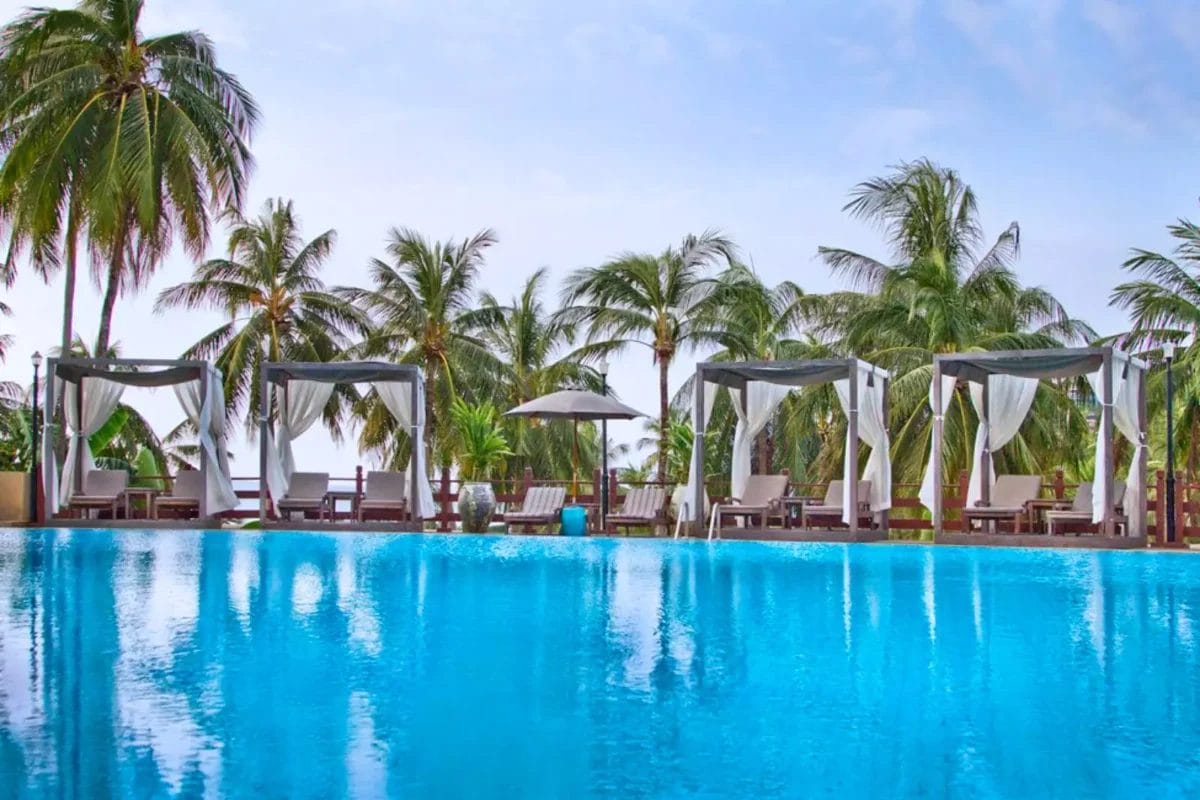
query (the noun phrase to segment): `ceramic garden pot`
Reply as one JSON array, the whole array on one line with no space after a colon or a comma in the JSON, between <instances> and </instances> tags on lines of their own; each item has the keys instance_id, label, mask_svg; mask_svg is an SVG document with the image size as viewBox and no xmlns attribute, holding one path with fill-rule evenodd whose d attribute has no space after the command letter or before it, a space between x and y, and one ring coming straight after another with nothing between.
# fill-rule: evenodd
<instances>
[{"instance_id":1,"label":"ceramic garden pot","mask_svg":"<svg viewBox=\"0 0 1200 800\"><path fill-rule=\"evenodd\" d=\"M496 509L496 500L492 485L488 483L469 482L461 485L458 497L458 510L461 519L463 532L472 533L483 533L487 531Z\"/></svg>"}]
</instances>

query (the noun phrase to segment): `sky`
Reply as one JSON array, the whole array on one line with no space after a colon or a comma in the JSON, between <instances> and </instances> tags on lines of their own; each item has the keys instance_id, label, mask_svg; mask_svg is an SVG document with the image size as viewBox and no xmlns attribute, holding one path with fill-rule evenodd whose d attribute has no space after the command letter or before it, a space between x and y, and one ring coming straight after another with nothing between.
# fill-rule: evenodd
<instances>
[{"instance_id":1,"label":"sky","mask_svg":"<svg viewBox=\"0 0 1200 800\"><path fill-rule=\"evenodd\" d=\"M717 227L733 238L765 281L793 280L812 293L841 287L815 255L819 245L848 247L887 259L880 232L841 211L851 187L901 161L925 157L958 170L978 195L985 233L994 238L1014 219L1021 224L1022 253L1016 269L1023 282L1047 288L1103 334L1122 330L1128 320L1106 302L1131 248L1168 249L1167 223L1195 214L1200 181L1197 159L1200 0L707 0L600 0L579 4L542 0L287 0L147 0L142 26L147 35L195 27L216 41L220 64L238 75L261 105L263 120L252 142L256 163L247 210L254 213L269 197L293 198L308 236L336 228L339 241L323 278L331 285L366 284L368 259L381 255L388 228L405 225L436 238L461 238L489 226L500 235L482 274L482 287L507 298L542 265L556 279L624 251L660 251L690 233ZM191 277L192 262L179 251L167 258L145 293L119 302L114 333L126 357L173 357L222 321L216 313L152 313L157 292ZM43 285L27 268L3 298L16 312L0 328L16 337L0 378L29 382L29 353L53 348L59 340L61 284ZM638 348L615 362L611 382L623 400L651 413L656 407L656 374L646 351ZM298 464L319 463L347 476L360 460L351 443L335 448L315 429L296 443ZM132 389L125 396L164 433L183 418L172 395ZM83 282L77 299L78 332L89 342L95 338L101 291ZM252 449L237 437L235 475L253 471ZM684 353L672 371L672 389L684 382L696 358ZM638 437L638 423L611 425L616 442ZM11 19L25 3L0 0L0 19ZM217 231L208 253L224 252L224 231Z\"/></svg>"}]
</instances>

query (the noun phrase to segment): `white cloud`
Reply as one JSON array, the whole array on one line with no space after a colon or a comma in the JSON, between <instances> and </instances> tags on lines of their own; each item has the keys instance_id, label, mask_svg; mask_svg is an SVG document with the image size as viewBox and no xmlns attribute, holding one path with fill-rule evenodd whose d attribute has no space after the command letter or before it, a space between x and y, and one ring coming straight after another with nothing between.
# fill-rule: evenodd
<instances>
[{"instance_id":1,"label":"white cloud","mask_svg":"<svg viewBox=\"0 0 1200 800\"><path fill-rule=\"evenodd\" d=\"M912 153L925 151L938 120L937 116L929 110L912 107L877 107L855 112L846 127L841 142L841 150L845 155L866 160L873 158L887 162L912 157Z\"/></svg>"},{"instance_id":2,"label":"white cloud","mask_svg":"<svg viewBox=\"0 0 1200 800\"><path fill-rule=\"evenodd\" d=\"M1130 54L1136 47L1140 15L1136 8L1124 4L1116 0L1085 0L1082 7L1083 16L1098 29L1123 53Z\"/></svg>"}]
</instances>

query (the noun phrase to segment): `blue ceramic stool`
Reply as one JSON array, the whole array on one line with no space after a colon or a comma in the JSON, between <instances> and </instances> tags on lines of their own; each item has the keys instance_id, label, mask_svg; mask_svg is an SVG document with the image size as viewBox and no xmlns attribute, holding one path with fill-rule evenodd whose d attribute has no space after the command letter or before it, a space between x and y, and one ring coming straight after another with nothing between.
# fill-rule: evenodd
<instances>
[{"instance_id":1,"label":"blue ceramic stool","mask_svg":"<svg viewBox=\"0 0 1200 800\"><path fill-rule=\"evenodd\" d=\"M587 509L581 506L567 506L562 509L561 516L561 534L565 536L587 536Z\"/></svg>"}]
</instances>

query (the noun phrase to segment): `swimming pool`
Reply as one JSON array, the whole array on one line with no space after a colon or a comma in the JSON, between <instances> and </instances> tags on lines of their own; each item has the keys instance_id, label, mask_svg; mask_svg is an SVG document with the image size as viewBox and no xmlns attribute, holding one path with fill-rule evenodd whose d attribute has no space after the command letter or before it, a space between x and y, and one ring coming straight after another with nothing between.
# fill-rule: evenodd
<instances>
[{"instance_id":1,"label":"swimming pool","mask_svg":"<svg viewBox=\"0 0 1200 800\"><path fill-rule=\"evenodd\" d=\"M75 531L0 532L0 797L751 797L1196 797L1200 790L1200 557L1071 551L492 537Z\"/></svg>"}]
</instances>

